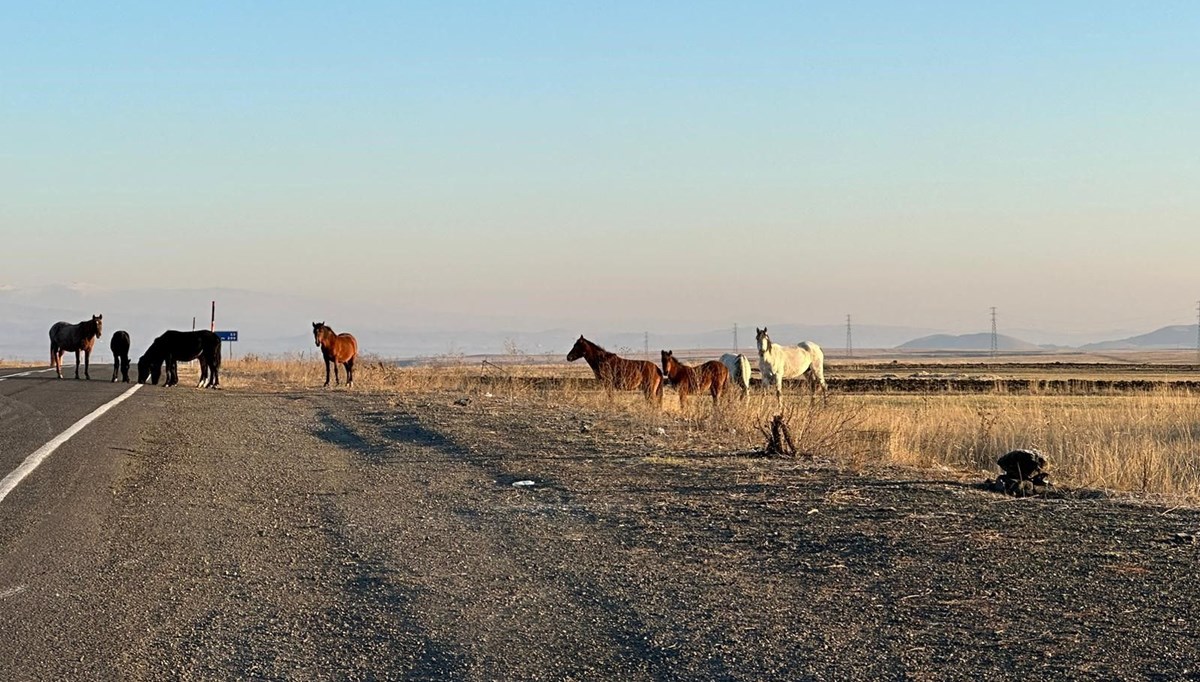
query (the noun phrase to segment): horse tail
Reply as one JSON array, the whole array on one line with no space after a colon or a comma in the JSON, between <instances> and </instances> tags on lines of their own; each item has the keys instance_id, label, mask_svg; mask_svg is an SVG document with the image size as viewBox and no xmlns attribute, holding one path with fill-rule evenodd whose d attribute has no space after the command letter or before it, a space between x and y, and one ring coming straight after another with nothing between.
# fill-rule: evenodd
<instances>
[{"instance_id":1,"label":"horse tail","mask_svg":"<svg viewBox=\"0 0 1200 682\"><path fill-rule=\"evenodd\" d=\"M827 389L826 382L824 376L824 356L823 351L819 345L813 342L804 341L798 344L810 354L810 365L808 372L814 386L818 383L823 390Z\"/></svg>"},{"instance_id":2,"label":"horse tail","mask_svg":"<svg viewBox=\"0 0 1200 682\"><path fill-rule=\"evenodd\" d=\"M211 366L215 369L219 369L222 357L222 342L219 341L215 346L212 355Z\"/></svg>"}]
</instances>

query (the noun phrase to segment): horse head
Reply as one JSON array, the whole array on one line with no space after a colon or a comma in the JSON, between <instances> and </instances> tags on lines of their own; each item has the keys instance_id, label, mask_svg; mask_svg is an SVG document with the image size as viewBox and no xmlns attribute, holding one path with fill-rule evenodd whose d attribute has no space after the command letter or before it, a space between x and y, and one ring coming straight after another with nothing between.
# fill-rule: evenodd
<instances>
[{"instance_id":1,"label":"horse head","mask_svg":"<svg viewBox=\"0 0 1200 682\"><path fill-rule=\"evenodd\" d=\"M149 380L152 384L157 385L160 378L162 365L161 361L153 363L147 355L143 355L138 359L137 370L138 378L137 383L144 384Z\"/></svg>"},{"instance_id":2,"label":"horse head","mask_svg":"<svg viewBox=\"0 0 1200 682\"><path fill-rule=\"evenodd\" d=\"M96 331L95 336L99 339L102 335L102 314L98 314L93 316L92 317L91 322L93 323Z\"/></svg>"},{"instance_id":3,"label":"horse head","mask_svg":"<svg viewBox=\"0 0 1200 682\"><path fill-rule=\"evenodd\" d=\"M327 328L324 322L313 322L313 333L316 347L322 347L322 340L323 330Z\"/></svg>"},{"instance_id":4,"label":"horse head","mask_svg":"<svg viewBox=\"0 0 1200 682\"><path fill-rule=\"evenodd\" d=\"M767 333L767 328L760 329L756 328L756 342L759 353L765 353L770 351L773 345Z\"/></svg>"},{"instance_id":5,"label":"horse head","mask_svg":"<svg viewBox=\"0 0 1200 682\"><path fill-rule=\"evenodd\" d=\"M581 334L581 336L575 343L567 356L567 361L574 361L585 355L585 351L588 343Z\"/></svg>"},{"instance_id":6,"label":"horse head","mask_svg":"<svg viewBox=\"0 0 1200 682\"><path fill-rule=\"evenodd\" d=\"M673 356L673 350L661 350L662 373L665 378L669 379L672 373L673 366L677 364L677 362Z\"/></svg>"}]
</instances>

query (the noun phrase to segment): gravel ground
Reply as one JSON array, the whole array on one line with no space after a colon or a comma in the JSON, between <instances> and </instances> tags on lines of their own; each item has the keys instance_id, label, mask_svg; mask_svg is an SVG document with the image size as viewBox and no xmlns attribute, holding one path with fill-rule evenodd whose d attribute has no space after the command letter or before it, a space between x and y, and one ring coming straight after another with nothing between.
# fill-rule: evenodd
<instances>
[{"instance_id":1,"label":"gravel ground","mask_svg":"<svg viewBox=\"0 0 1200 682\"><path fill-rule=\"evenodd\" d=\"M1082 495L1018 501L957 480L931 481L912 471L846 471L829 463L759 458L703 451L670 427L665 435L631 414L552 405L537 399L476 398L460 406L452 394L397 396L339 391L282 393L171 391L135 451L125 455L103 556L77 602L96 630L63 646L63 661L34 673L105 679L458 679L473 680L656 679L1200 679L1200 586L1194 572L1200 553L1200 512Z\"/></svg>"}]
</instances>

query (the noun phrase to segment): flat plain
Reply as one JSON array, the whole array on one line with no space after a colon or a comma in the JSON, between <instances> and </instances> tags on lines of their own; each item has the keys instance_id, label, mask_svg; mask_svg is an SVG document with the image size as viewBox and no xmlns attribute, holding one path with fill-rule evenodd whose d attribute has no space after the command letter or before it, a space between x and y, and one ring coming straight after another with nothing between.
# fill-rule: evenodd
<instances>
[{"instance_id":1,"label":"flat plain","mask_svg":"<svg viewBox=\"0 0 1200 682\"><path fill-rule=\"evenodd\" d=\"M467 360L409 368L364 361L356 388L322 388L320 362L248 359L227 362L219 392L185 388L145 387L48 462L46 471L0 506L4 532L0 674L6 679L1016 679L1185 679L1200 676L1196 580L1200 525L1194 481L1159 485L1142 460L1139 477L1088 480L1097 470L1074 467L1116 430L1133 433L1127 443L1190 439L1197 407L1187 389L957 392L935 379L922 390L838 391L813 402L800 386L789 386L784 409L804 454L794 457L762 457L760 425L778 411L773 396L723 402L717 410L699 397L682 409L670 390L660 411L632 395L605 396L577 367ZM983 489L1003 448L1029 445L1047 451L1059 490L1044 498L1014 499ZM29 377L0 384L12 409L39 390L77 391L82 385ZM1194 460L1170 464L1194 472ZM942 366L908 372L949 373Z\"/></svg>"}]
</instances>

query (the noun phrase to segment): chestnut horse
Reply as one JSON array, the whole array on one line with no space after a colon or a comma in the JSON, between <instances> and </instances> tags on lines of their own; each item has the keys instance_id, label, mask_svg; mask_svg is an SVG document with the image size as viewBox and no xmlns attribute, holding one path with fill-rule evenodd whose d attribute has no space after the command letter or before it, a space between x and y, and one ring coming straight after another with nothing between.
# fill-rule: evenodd
<instances>
[{"instance_id":1,"label":"chestnut horse","mask_svg":"<svg viewBox=\"0 0 1200 682\"><path fill-rule=\"evenodd\" d=\"M663 369L670 383L676 387L682 408L688 393L709 390L715 407L729 380L729 371L721 361L709 361L695 367L685 365L676 360L670 350L661 351Z\"/></svg>"},{"instance_id":2,"label":"chestnut horse","mask_svg":"<svg viewBox=\"0 0 1200 682\"><path fill-rule=\"evenodd\" d=\"M95 340L102 335L102 315L94 315L91 319L77 324L72 324L62 321L55 323L49 330L51 362L55 367L58 379L62 379L61 358L64 352L73 351L76 359L75 379L79 379L80 352L84 352L84 374L86 379L90 380L89 368L90 356Z\"/></svg>"},{"instance_id":3,"label":"chestnut horse","mask_svg":"<svg viewBox=\"0 0 1200 682\"><path fill-rule=\"evenodd\" d=\"M117 382L119 373L125 383L129 383L129 372L130 364L129 353L131 342L128 332L123 330L119 330L113 334L110 343L110 348L114 357L114 366L112 382Z\"/></svg>"},{"instance_id":4,"label":"chestnut horse","mask_svg":"<svg viewBox=\"0 0 1200 682\"><path fill-rule=\"evenodd\" d=\"M323 322L313 322L313 333L316 346L321 348L325 364L326 372L325 387L329 385L330 364L333 363L333 369L335 385L339 385L338 364L344 364L347 376L347 386L351 387L353 383L353 367L358 348L355 337L348 333L337 334Z\"/></svg>"},{"instance_id":5,"label":"chestnut horse","mask_svg":"<svg viewBox=\"0 0 1200 682\"><path fill-rule=\"evenodd\" d=\"M567 356L569 362L583 357L611 396L613 390L642 390L647 400L653 400L661 407L663 391L663 375L657 366L648 361L624 359L608 351L580 336Z\"/></svg>"}]
</instances>

